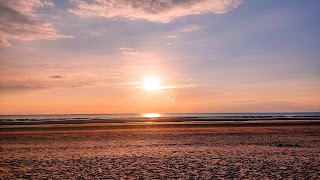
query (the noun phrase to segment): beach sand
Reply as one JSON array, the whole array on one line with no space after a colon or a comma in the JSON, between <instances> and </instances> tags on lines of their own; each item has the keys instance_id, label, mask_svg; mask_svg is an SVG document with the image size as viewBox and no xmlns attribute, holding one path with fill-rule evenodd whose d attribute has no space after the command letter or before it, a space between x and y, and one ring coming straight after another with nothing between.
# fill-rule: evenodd
<instances>
[{"instance_id":1,"label":"beach sand","mask_svg":"<svg viewBox=\"0 0 320 180\"><path fill-rule=\"evenodd\" d=\"M130 126L116 125L111 128L103 124L92 125L52 126L0 127L0 179L84 179L193 179L197 178L214 179L318 179L320 175L320 125L293 124L273 125L256 125L248 124L240 126L190 125L177 124L173 125L159 125L151 123L146 125L134 125Z\"/></svg>"}]
</instances>

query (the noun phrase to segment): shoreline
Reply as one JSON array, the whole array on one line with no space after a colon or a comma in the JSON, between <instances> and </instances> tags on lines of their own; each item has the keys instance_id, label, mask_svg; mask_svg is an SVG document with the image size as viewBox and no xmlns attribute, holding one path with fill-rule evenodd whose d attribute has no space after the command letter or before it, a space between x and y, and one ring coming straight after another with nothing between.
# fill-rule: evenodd
<instances>
[{"instance_id":1,"label":"shoreline","mask_svg":"<svg viewBox=\"0 0 320 180\"><path fill-rule=\"evenodd\" d=\"M319 127L320 125L320 120L272 120L274 121L266 120L237 121L170 121L172 122L150 121L153 119L149 119L149 121L139 122L129 122L105 123L101 122L96 123L88 122L84 123L84 122L62 123L57 123L53 124L45 123L32 124L0 125L0 134L12 133L17 132L43 132L47 131L54 132L62 131L66 132L81 131L106 131L110 130L133 129L154 129L181 128L227 128L235 127L233 128L250 127L300 127L298 126Z\"/></svg>"}]
</instances>

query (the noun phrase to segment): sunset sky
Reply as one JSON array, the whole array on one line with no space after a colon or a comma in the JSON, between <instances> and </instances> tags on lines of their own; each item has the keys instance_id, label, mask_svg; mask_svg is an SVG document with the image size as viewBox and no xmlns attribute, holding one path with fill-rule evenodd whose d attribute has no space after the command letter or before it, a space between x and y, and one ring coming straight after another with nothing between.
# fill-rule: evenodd
<instances>
[{"instance_id":1,"label":"sunset sky","mask_svg":"<svg viewBox=\"0 0 320 180\"><path fill-rule=\"evenodd\" d=\"M0 114L110 113L183 112L287 112L320 111L320 1L316 0L177 0L10 0L0 0ZM152 78L156 79L154 88L145 83Z\"/></svg>"}]
</instances>

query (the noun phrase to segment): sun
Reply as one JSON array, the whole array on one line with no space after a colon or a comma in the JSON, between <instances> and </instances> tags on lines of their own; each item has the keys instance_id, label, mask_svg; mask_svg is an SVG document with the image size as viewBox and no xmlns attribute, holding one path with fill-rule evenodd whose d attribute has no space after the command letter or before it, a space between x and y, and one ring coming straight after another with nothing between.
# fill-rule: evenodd
<instances>
[{"instance_id":1,"label":"sun","mask_svg":"<svg viewBox=\"0 0 320 180\"><path fill-rule=\"evenodd\" d=\"M153 91L161 89L160 80L158 77L154 76L147 76L149 77L145 77L143 83L143 89L149 91Z\"/></svg>"}]
</instances>

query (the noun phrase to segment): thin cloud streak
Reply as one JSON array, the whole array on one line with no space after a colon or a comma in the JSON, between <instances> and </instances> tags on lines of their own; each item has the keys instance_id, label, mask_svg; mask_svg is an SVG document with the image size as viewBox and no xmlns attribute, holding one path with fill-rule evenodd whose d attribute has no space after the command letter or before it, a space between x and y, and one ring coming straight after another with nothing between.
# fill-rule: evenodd
<instances>
[{"instance_id":1,"label":"thin cloud streak","mask_svg":"<svg viewBox=\"0 0 320 180\"><path fill-rule=\"evenodd\" d=\"M178 85L164 86L160 86L159 90L171 89L184 88L195 87L199 85L193 84L187 84L185 85ZM142 89L145 87L142 86L138 86L134 88Z\"/></svg>"},{"instance_id":2,"label":"thin cloud streak","mask_svg":"<svg viewBox=\"0 0 320 180\"><path fill-rule=\"evenodd\" d=\"M66 78L64 76L60 75L51 75L53 76L49 76L49 78L55 79L59 79Z\"/></svg>"},{"instance_id":3,"label":"thin cloud streak","mask_svg":"<svg viewBox=\"0 0 320 180\"><path fill-rule=\"evenodd\" d=\"M197 31L203 28L202 26L195 24L191 25L190 25L180 28L181 33L182 32L187 32L185 33Z\"/></svg>"},{"instance_id":4,"label":"thin cloud streak","mask_svg":"<svg viewBox=\"0 0 320 180\"><path fill-rule=\"evenodd\" d=\"M136 55L141 53L137 50L137 49L125 47L122 47L118 49L124 54L129 55Z\"/></svg>"},{"instance_id":5,"label":"thin cloud streak","mask_svg":"<svg viewBox=\"0 0 320 180\"><path fill-rule=\"evenodd\" d=\"M33 90L37 90L48 89L48 87L46 86L29 85L0 85L0 92L5 92L20 91Z\"/></svg>"}]
</instances>

